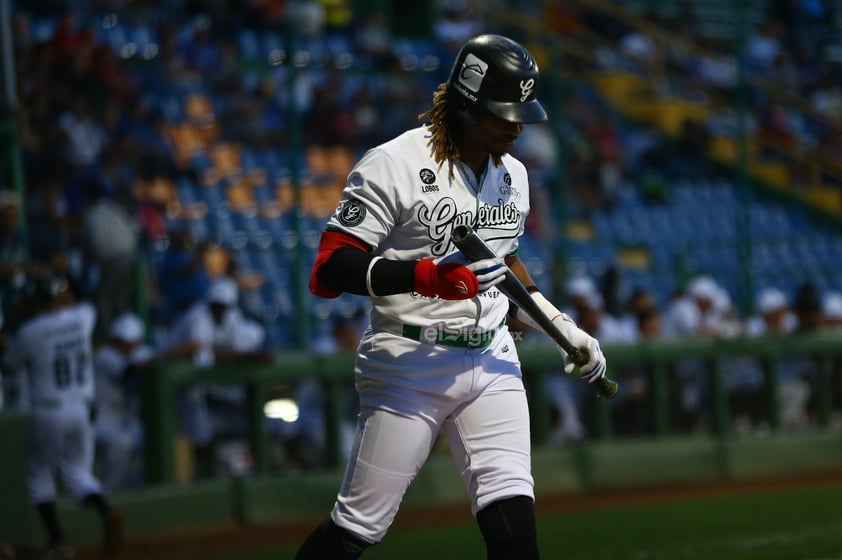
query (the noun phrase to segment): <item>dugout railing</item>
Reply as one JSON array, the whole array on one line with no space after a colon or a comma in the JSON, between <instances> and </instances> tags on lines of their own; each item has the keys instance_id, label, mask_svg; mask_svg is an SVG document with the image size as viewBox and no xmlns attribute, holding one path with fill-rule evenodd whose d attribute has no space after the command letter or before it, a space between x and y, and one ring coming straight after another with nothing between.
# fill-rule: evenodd
<instances>
[{"instance_id":1,"label":"dugout railing","mask_svg":"<svg viewBox=\"0 0 842 560\"><path fill-rule=\"evenodd\" d=\"M675 429L671 417L676 381L673 370L676 364L690 361L705 364L704 419L703 431L726 439L732 432L728 366L735 358L752 361L761 366L764 429L773 433L781 430L779 368L782 358L803 357L812 364L808 377L811 388L810 429L830 430L842 410L842 330L818 333L773 337L657 342L623 346L607 344L604 348L612 374L619 380L623 391L624 371L643 372L647 386L645 406L649 422L645 438L660 438L673 434ZM340 427L347 385L353 381L353 355L316 356L301 352L284 352L271 364L220 364L200 370L188 362L173 362L160 365L142 376L142 415L145 433L144 471L148 485L175 482L177 425L176 399L177 389L201 382L242 384L247 389L248 437L255 475L271 472L270 441L263 406L272 395L293 395L296 384L307 378L317 378L323 385L328 467L339 467L341 462ZM552 346L524 347L520 352L530 402L534 444L539 448L548 444L553 421L551 404L546 389L546 377L560 370L559 353ZM608 442L617 438L612 413L613 402L593 396L585 399L590 440Z\"/></svg>"}]
</instances>

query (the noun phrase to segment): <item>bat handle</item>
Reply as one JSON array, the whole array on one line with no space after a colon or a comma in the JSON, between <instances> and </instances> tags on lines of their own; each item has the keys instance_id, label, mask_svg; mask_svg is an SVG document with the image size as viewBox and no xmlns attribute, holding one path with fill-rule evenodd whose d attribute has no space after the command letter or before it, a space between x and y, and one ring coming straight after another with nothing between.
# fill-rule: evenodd
<instances>
[{"instance_id":1,"label":"bat handle","mask_svg":"<svg viewBox=\"0 0 842 560\"><path fill-rule=\"evenodd\" d=\"M612 380L607 377L600 377L594 383L598 396L608 399L613 398L618 391L619 386L617 382ZM569 355L570 360L576 365L581 367L589 361L589 354L586 348L580 347L574 350Z\"/></svg>"}]
</instances>

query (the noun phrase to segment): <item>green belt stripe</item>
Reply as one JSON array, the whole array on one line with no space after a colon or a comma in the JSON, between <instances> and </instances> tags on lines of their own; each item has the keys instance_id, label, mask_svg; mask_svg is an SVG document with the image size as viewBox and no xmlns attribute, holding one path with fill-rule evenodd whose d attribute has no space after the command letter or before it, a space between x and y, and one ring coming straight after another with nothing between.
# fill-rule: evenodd
<instances>
[{"instance_id":1,"label":"green belt stripe","mask_svg":"<svg viewBox=\"0 0 842 560\"><path fill-rule=\"evenodd\" d=\"M462 348L484 348L488 346L496 334L498 329L505 323L505 318L496 329L480 333L476 336L461 332L457 334L449 333L442 329L435 329L436 337L435 341L429 340L425 337L422 337L422 333L427 328L414 325L403 325L402 330L402 336L415 340L425 342L433 342L440 345Z\"/></svg>"}]
</instances>

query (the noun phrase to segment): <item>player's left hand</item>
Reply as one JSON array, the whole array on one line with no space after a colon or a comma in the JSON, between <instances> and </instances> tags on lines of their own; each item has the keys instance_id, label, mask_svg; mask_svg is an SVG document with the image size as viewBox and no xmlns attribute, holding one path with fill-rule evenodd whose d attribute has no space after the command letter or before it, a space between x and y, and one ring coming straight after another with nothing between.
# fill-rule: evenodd
<instances>
[{"instance_id":1,"label":"player's left hand","mask_svg":"<svg viewBox=\"0 0 842 560\"><path fill-rule=\"evenodd\" d=\"M565 358L566 362L564 369L567 374L575 374L578 367L579 377L591 383L605 376L607 367L605 357L602 352L598 341L576 325L568 316L563 314L553 321L570 342L587 353L588 361L583 364L575 364L563 350L561 351Z\"/></svg>"}]
</instances>

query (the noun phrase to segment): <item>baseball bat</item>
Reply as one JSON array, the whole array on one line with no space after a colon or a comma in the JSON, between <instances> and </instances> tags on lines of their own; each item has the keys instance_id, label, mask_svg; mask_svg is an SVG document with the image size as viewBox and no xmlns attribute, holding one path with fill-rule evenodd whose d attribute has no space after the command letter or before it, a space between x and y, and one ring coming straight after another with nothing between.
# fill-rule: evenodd
<instances>
[{"instance_id":1,"label":"baseball bat","mask_svg":"<svg viewBox=\"0 0 842 560\"><path fill-rule=\"evenodd\" d=\"M589 360L588 350L584 348L576 347L558 328L534 301L530 294L517 277L511 271L507 271L504 278L497 286L499 290L525 312L566 352L573 363L579 366L586 364ZM498 257L491 248L469 225L456 225L452 232L452 240L456 246L470 262ZM614 397L618 390L618 383L605 376L593 382L599 396L610 399Z\"/></svg>"}]
</instances>

